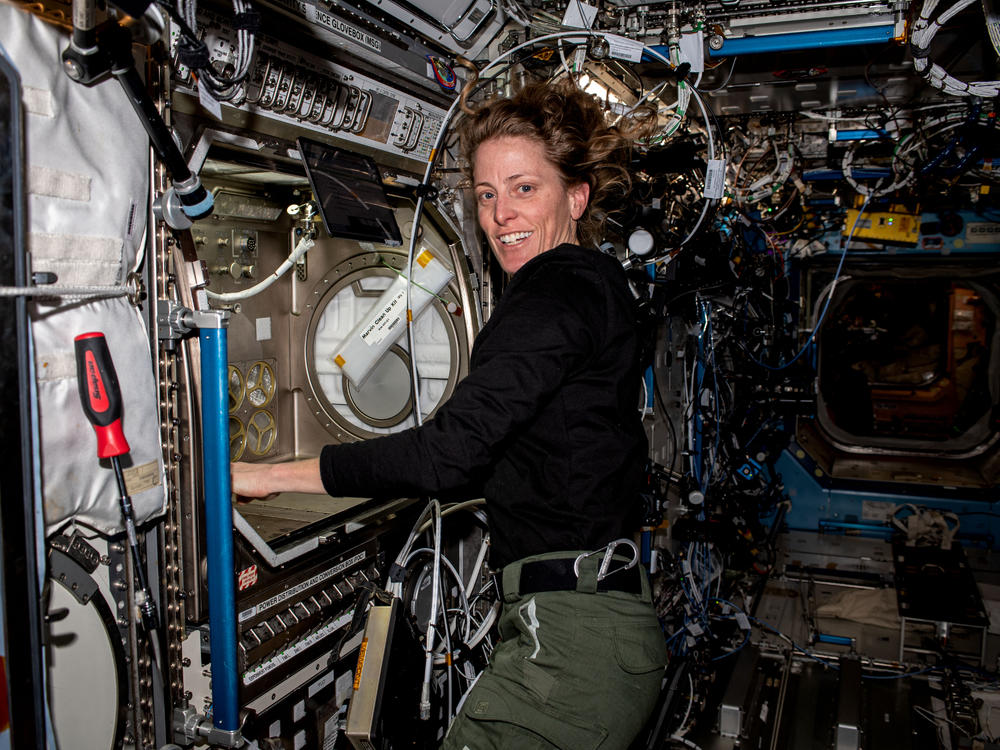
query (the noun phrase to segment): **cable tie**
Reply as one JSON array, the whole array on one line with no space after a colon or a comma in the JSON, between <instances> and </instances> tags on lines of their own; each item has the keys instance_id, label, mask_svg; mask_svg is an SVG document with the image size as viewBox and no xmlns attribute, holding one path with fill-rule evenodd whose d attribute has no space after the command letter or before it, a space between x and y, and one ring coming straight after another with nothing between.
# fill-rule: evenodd
<instances>
[{"instance_id":1,"label":"cable tie","mask_svg":"<svg viewBox=\"0 0 1000 750\"><path fill-rule=\"evenodd\" d=\"M438 196L438 189L429 183L422 183L416 186L415 191L417 196L426 200L435 200Z\"/></svg>"},{"instance_id":2,"label":"cable tie","mask_svg":"<svg viewBox=\"0 0 1000 750\"><path fill-rule=\"evenodd\" d=\"M251 10L236 14L233 18L233 22L232 26L234 30L246 30L252 33L259 31L261 18L259 13Z\"/></svg>"},{"instance_id":3,"label":"cable tie","mask_svg":"<svg viewBox=\"0 0 1000 750\"><path fill-rule=\"evenodd\" d=\"M395 583L401 582L404 580L406 572L405 568L395 562L390 566L389 573L389 580Z\"/></svg>"},{"instance_id":4,"label":"cable tie","mask_svg":"<svg viewBox=\"0 0 1000 750\"><path fill-rule=\"evenodd\" d=\"M178 59L179 63L191 69L198 70L208 67L210 60L210 55L207 46L204 42L199 40L181 39L178 44Z\"/></svg>"},{"instance_id":5,"label":"cable tie","mask_svg":"<svg viewBox=\"0 0 1000 750\"><path fill-rule=\"evenodd\" d=\"M668 73L678 81L683 81L691 71L691 64L688 62L684 62Z\"/></svg>"}]
</instances>

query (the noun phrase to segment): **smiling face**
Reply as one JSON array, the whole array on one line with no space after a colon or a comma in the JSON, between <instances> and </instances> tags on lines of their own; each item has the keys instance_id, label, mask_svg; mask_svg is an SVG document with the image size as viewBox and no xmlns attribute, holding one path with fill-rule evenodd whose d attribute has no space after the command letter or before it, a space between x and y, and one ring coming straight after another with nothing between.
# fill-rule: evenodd
<instances>
[{"instance_id":1,"label":"smiling face","mask_svg":"<svg viewBox=\"0 0 1000 750\"><path fill-rule=\"evenodd\" d=\"M480 144L475 153L473 179L479 222L495 255L504 271L513 274L530 259L563 243L577 243L576 223L585 211L589 197L589 185L582 183L566 186L556 166L549 160L541 143L525 136L502 136L487 140Z\"/></svg>"}]
</instances>

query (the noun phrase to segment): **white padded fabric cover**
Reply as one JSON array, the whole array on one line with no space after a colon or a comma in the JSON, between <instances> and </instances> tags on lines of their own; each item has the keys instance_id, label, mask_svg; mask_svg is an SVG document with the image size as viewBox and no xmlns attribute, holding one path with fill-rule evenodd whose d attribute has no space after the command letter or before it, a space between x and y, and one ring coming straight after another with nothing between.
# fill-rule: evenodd
<instances>
[{"instance_id":1,"label":"white padded fabric cover","mask_svg":"<svg viewBox=\"0 0 1000 750\"><path fill-rule=\"evenodd\" d=\"M24 90L28 243L32 271L54 271L60 286L121 285L140 261L145 235L149 185L149 148L147 136L118 83L112 78L89 88L75 83L64 74L60 56L68 41L68 33L20 9L0 2L0 40L19 72ZM157 393L147 332L139 312L123 296L89 301L37 302L31 306L40 417L43 496L47 534L73 521L108 535L123 530L116 482L108 460L98 462L95 435L80 406L72 339L81 332L103 331L116 367L124 401L123 429L132 451L123 460L129 487L139 524L163 512L165 497Z\"/></svg>"}]
</instances>

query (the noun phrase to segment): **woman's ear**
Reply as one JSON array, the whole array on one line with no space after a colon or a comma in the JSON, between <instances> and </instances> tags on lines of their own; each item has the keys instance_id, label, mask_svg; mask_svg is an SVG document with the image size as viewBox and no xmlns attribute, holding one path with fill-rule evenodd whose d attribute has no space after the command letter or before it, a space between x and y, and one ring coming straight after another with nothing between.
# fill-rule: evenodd
<instances>
[{"instance_id":1,"label":"woman's ear","mask_svg":"<svg viewBox=\"0 0 1000 750\"><path fill-rule=\"evenodd\" d=\"M590 187L588 183L584 181L568 187L567 191L570 203L570 212L574 221L581 218L588 204L590 192Z\"/></svg>"}]
</instances>

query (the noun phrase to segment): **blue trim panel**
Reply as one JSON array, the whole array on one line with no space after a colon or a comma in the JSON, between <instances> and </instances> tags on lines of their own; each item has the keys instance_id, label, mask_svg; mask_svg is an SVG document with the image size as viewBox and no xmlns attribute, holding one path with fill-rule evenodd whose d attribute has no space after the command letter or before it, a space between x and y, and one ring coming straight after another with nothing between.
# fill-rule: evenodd
<instances>
[{"instance_id":1,"label":"blue trim panel","mask_svg":"<svg viewBox=\"0 0 1000 750\"><path fill-rule=\"evenodd\" d=\"M757 36L750 36L724 40L722 47L718 50L709 49L709 57L720 57L844 46L850 46L877 43L885 43L893 38L894 30L893 25L867 27Z\"/></svg>"},{"instance_id":2,"label":"blue trim panel","mask_svg":"<svg viewBox=\"0 0 1000 750\"><path fill-rule=\"evenodd\" d=\"M870 139L885 139L890 137L884 130L862 129L855 129L853 130L838 130L836 133L836 141L850 141Z\"/></svg>"},{"instance_id":3,"label":"blue trim panel","mask_svg":"<svg viewBox=\"0 0 1000 750\"><path fill-rule=\"evenodd\" d=\"M213 714L213 725L224 732L239 729L238 704L234 557L228 424L228 358L227 331L225 327L200 329L201 355L203 448L208 582Z\"/></svg>"},{"instance_id":4,"label":"blue trim panel","mask_svg":"<svg viewBox=\"0 0 1000 750\"><path fill-rule=\"evenodd\" d=\"M842 170L836 169L817 169L813 170L808 170L802 173L802 179L807 182L818 181L832 181L845 179ZM886 168L857 168L852 170L852 176L856 179L878 179L890 177L892 173L890 169Z\"/></svg>"},{"instance_id":5,"label":"blue trim panel","mask_svg":"<svg viewBox=\"0 0 1000 750\"><path fill-rule=\"evenodd\" d=\"M898 494L888 490L884 483L871 483L867 489L862 481L840 483L815 474L816 467L807 456L800 461L787 449L778 459L776 467L792 503L784 519L790 530L815 531L881 538L891 535L893 528L881 520L865 517L864 501L877 504L869 508L890 512L893 506L907 503L956 513L962 522L957 537L965 542L993 548L1000 538L1000 511L994 511L993 492L962 490L925 484L901 485Z\"/></svg>"}]
</instances>

